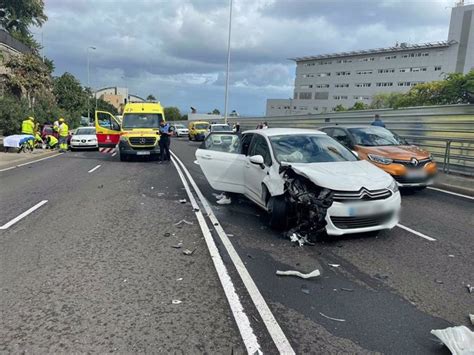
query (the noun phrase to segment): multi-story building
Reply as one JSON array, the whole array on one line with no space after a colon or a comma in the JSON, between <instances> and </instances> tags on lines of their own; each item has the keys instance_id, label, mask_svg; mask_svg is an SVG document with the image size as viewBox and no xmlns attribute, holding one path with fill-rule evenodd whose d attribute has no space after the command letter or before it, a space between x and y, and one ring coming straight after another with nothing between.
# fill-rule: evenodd
<instances>
[{"instance_id":1,"label":"multi-story building","mask_svg":"<svg viewBox=\"0 0 474 355\"><path fill-rule=\"evenodd\" d=\"M120 112L125 104L130 101L135 102L144 102L145 100L139 96L135 95L129 93L128 88L114 87L108 87L97 90L95 93L95 98L104 100L112 105Z\"/></svg>"},{"instance_id":2,"label":"multi-story building","mask_svg":"<svg viewBox=\"0 0 474 355\"><path fill-rule=\"evenodd\" d=\"M465 5L461 2L452 9L448 39L440 42L419 44L400 43L392 47L294 58L297 66L293 99L267 99L267 116L299 114L313 114L333 111L339 104L348 109L358 102L370 104L374 95L379 93L406 92L416 84L442 79L445 74L455 72L466 73L474 69L474 5Z\"/></svg>"}]
</instances>

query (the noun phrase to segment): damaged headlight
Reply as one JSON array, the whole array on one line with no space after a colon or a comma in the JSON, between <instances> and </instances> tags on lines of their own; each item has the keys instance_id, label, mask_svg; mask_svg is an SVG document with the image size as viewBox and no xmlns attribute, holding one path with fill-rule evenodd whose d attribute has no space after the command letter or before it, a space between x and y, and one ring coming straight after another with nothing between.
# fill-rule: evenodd
<instances>
[{"instance_id":1,"label":"damaged headlight","mask_svg":"<svg viewBox=\"0 0 474 355\"><path fill-rule=\"evenodd\" d=\"M393 180L392 182L387 188L394 193L398 192L399 190L398 185L394 179Z\"/></svg>"},{"instance_id":2,"label":"damaged headlight","mask_svg":"<svg viewBox=\"0 0 474 355\"><path fill-rule=\"evenodd\" d=\"M368 154L369 159L374 162L377 163L387 165L392 163L393 161L392 159L381 156L370 154Z\"/></svg>"}]
</instances>

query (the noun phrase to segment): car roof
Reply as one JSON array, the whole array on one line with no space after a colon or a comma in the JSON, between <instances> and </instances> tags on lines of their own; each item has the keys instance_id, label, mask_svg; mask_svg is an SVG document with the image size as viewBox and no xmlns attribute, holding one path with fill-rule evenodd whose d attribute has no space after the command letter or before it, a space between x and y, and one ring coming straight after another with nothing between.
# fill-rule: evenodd
<instances>
[{"instance_id":1,"label":"car roof","mask_svg":"<svg viewBox=\"0 0 474 355\"><path fill-rule=\"evenodd\" d=\"M375 126L368 124L363 125L349 124L345 124L341 125L329 125L321 127L320 128L320 129L329 128L365 128L374 127L378 127L380 126ZM379 128L383 128L385 127L381 127Z\"/></svg>"},{"instance_id":2,"label":"car roof","mask_svg":"<svg viewBox=\"0 0 474 355\"><path fill-rule=\"evenodd\" d=\"M269 128L265 129L257 129L245 131L242 133L258 133L269 137L273 136L286 135L294 135L309 134L326 135L326 133L320 131L315 129L309 129L289 128Z\"/></svg>"}]
</instances>

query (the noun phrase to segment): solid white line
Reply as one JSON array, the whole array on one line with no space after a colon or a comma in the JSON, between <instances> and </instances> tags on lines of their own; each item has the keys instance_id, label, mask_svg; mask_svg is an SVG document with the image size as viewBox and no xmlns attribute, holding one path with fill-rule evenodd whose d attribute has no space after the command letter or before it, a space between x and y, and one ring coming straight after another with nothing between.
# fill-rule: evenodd
<instances>
[{"instance_id":1,"label":"solid white line","mask_svg":"<svg viewBox=\"0 0 474 355\"><path fill-rule=\"evenodd\" d=\"M92 173L93 172L102 166L100 164L96 166L95 167L88 171L88 173Z\"/></svg>"},{"instance_id":2,"label":"solid white line","mask_svg":"<svg viewBox=\"0 0 474 355\"><path fill-rule=\"evenodd\" d=\"M397 224L398 227L410 232L427 240L432 241L436 241L436 239L428 236L422 233L416 231L410 228L400 224Z\"/></svg>"},{"instance_id":3,"label":"solid white line","mask_svg":"<svg viewBox=\"0 0 474 355\"><path fill-rule=\"evenodd\" d=\"M220 239L236 268L251 298L267 329L279 352L285 354L296 354L288 340L260 292L245 266L242 260L236 251L214 214L210 206L187 169L179 158L172 151L171 154L179 163L186 175L210 219Z\"/></svg>"},{"instance_id":4,"label":"solid white line","mask_svg":"<svg viewBox=\"0 0 474 355\"><path fill-rule=\"evenodd\" d=\"M48 159L50 159L61 155L64 153L59 153L54 155L42 158L32 161L25 163L20 164L12 167L1 169L0 172L10 170L16 168L25 166L31 164Z\"/></svg>"},{"instance_id":5,"label":"solid white line","mask_svg":"<svg viewBox=\"0 0 474 355\"><path fill-rule=\"evenodd\" d=\"M474 197L458 193L453 192L446 190L441 189L439 188L431 187L427 187L427 189L429 189L441 192L448 194L469 199L474 200Z\"/></svg>"},{"instance_id":6,"label":"solid white line","mask_svg":"<svg viewBox=\"0 0 474 355\"><path fill-rule=\"evenodd\" d=\"M8 229L8 228L16 223L42 206L48 202L48 200L43 200L37 204L21 214L13 219L2 226L1 225L0 230L3 230Z\"/></svg>"},{"instance_id":7,"label":"solid white line","mask_svg":"<svg viewBox=\"0 0 474 355\"><path fill-rule=\"evenodd\" d=\"M244 310L226 267L220 255L211 233L203 215L198 205L180 168L173 157L172 161L180 177L190 200L204 237L212 260L234 317L247 350L248 354L261 353L260 346L251 326L249 319Z\"/></svg>"}]
</instances>

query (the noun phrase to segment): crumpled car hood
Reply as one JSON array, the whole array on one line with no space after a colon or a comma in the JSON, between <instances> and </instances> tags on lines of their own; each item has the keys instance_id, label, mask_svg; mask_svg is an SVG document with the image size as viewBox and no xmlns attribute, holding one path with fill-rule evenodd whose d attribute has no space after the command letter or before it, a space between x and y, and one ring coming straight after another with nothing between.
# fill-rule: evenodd
<instances>
[{"instance_id":1,"label":"crumpled car hood","mask_svg":"<svg viewBox=\"0 0 474 355\"><path fill-rule=\"evenodd\" d=\"M324 187L332 190L345 191L358 191L363 187L369 190L373 190L387 188L392 182L393 178L382 170L365 160L359 161L320 163L294 163L290 164L293 170L297 173L307 178L318 186Z\"/></svg>"}]
</instances>

